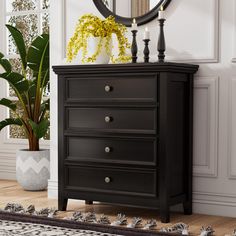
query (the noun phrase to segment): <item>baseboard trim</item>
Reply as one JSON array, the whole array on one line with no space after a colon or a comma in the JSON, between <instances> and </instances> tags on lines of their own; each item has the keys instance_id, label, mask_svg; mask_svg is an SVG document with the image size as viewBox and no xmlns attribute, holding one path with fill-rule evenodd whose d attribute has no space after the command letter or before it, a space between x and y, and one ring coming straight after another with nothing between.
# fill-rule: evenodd
<instances>
[{"instance_id":1,"label":"baseboard trim","mask_svg":"<svg viewBox=\"0 0 236 236\"><path fill-rule=\"evenodd\" d=\"M53 180L48 180L48 198L50 198L57 199L58 197L58 182Z\"/></svg>"},{"instance_id":2,"label":"baseboard trim","mask_svg":"<svg viewBox=\"0 0 236 236\"><path fill-rule=\"evenodd\" d=\"M193 212L196 213L202 214L213 215L231 217L235 217L236 213L236 197L234 194L220 193L200 192L194 192L193 195Z\"/></svg>"},{"instance_id":3,"label":"baseboard trim","mask_svg":"<svg viewBox=\"0 0 236 236\"><path fill-rule=\"evenodd\" d=\"M235 217L236 213L236 204L216 202L202 201L194 200L193 203L193 212L198 214L211 215L227 217Z\"/></svg>"},{"instance_id":4,"label":"baseboard trim","mask_svg":"<svg viewBox=\"0 0 236 236\"><path fill-rule=\"evenodd\" d=\"M15 171L7 170L2 170L1 168L0 173L0 179L5 180L16 180L16 175Z\"/></svg>"},{"instance_id":5,"label":"baseboard trim","mask_svg":"<svg viewBox=\"0 0 236 236\"><path fill-rule=\"evenodd\" d=\"M208 205L212 205L217 206L215 205L221 206L236 207L236 202L225 202L215 201L199 200L193 200L193 203L202 204Z\"/></svg>"},{"instance_id":6,"label":"baseboard trim","mask_svg":"<svg viewBox=\"0 0 236 236\"><path fill-rule=\"evenodd\" d=\"M211 205L225 206L232 207L236 207L236 197L234 194L224 193L226 194L221 193L217 193L201 192L194 192L193 195L193 202L206 205L206 204Z\"/></svg>"}]
</instances>

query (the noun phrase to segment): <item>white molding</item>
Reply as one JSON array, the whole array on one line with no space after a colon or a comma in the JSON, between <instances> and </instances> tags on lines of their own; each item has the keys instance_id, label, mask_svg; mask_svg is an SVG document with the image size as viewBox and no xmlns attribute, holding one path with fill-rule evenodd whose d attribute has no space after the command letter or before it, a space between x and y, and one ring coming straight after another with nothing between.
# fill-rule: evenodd
<instances>
[{"instance_id":1,"label":"white molding","mask_svg":"<svg viewBox=\"0 0 236 236\"><path fill-rule=\"evenodd\" d=\"M224 206L235 207L235 212L236 210L236 202L227 202L221 201L205 200L199 200L195 199L194 198L193 203L198 203L202 204L211 205ZM223 213L222 212L217 214L220 216L225 216L221 214ZM229 216L228 213L227 216ZM209 214L208 212L207 214Z\"/></svg>"},{"instance_id":2,"label":"white molding","mask_svg":"<svg viewBox=\"0 0 236 236\"><path fill-rule=\"evenodd\" d=\"M206 192L194 191L193 194L193 196L194 194L196 199L196 196L213 197L219 197L228 198L232 198L232 199L236 204L236 194L231 194L223 193L219 192L221 193Z\"/></svg>"},{"instance_id":3,"label":"white molding","mask_svg":"<svg viewBox=\"0 0 236 236\"><path fill-rule=\"evenodd\" d=\"M1 171L0 174L0 179L13 180L17 179L16 178L15 171L13 172L8 172L4 170L5 171Z\"/></svg>"},{"instance_id":4,"label":"white molding","mask_svg":"<svg viewBox=\"0 0 236 236\"><path fill-rule=\"evenodd\" d=\"M3 52L4 52L3 47L4 49L4 37L2 37L4 34L4 1L0 1L0 33L1 37L0 44L0 51Z\"/></svg>"},{"instance_id":5,"label":"white molding","mask_svg":"<svg viewBox=\"0 0 236 236\"><path fill-rule=\"evenodd\" d=\"M1 12L0 17L0 29L1 37L0 48L2 53L6 56L6 35L5 22L6 18L5 11L5 0L3 1L1 1L0 6L1 7L0 14Z\"/></svg>"},{"instance_id":6,"label":"white molding","mask_svg":"<svg viewBox=\"0 0 236 236\"><path fill-rule=\"evenodd\" d=\"M195 63L199 64L218 63L219 61L219 54L220 46L219 47L220 40L219 38L220 30L219 11L219 0L211 0L214 1L214 34L212 37L213 41L212 44L214 45L213 54L208 57L204 58L197 58L193 56L187 57L190 55L181 55L181 57L177 56L169 56L169 58L167 54L167 61L179 62L186 63ZM155 62L157 57L156 55L152 55L149 57L152 59L150 60Z\"/></svg>"},{"instance_id":7,"label":"white molding","mask_svg":"<svg viewBox=\"0 0 236 236\"><path fill-rule=\"evenodd\" d=\"M8 152L4 152L6 153L1 152L0 155L0 179L9 179L14 180L16 179L15 175L16 173L15 168L16 170L15 158L16 157Z\"/></svg>"},{"instance_id":8,"label":"white molding","mask_svg":"<svg viewBox=\"0 0 236 236\"><path fill-rule=\"evenodd\" d=\"M234 54L232 60L233 63L236 63L236 0L234 0L234 24L233 22L234 28L234 38L233 42Z\"/></svg>"},{"instance_id":9,"label":"white molding","mask_svg":"<svg viewBox=\"0 0 236 236\"><path fill-rule=\"evenodd\" d=\"M19 16L33 14L42 14L47 13L50 11L47 9L38 9L36 10L20 11L9 12L5 13L5 16Z\"/></svg>"},{"instance_id":10,"label":"white molding","mask_svg":"<svg viewBox=\"0 0 236 236\"><path fill-rule=\"evenodd\" d=\"M56 198L57 200L58 196L58 183L57 181L49 180L48 181L48 198Z\"/></svg>"},{"instance_id":11,"label":"white molding","mask_svg":"<svg viewBox=\"0 0 236 236\"><path fill-rule=\"evenodd\" d=\"M66 0L62 0L62 7L63 5L62 10L62 57L65 62L66 60L66 54L67 42L66 38L67 32L67 11Z\"/></svg>"},{"instance_id":12,"label":"white molding","mask_svg":"<svg viewBox=\"0 0 236 236\"><path fill-rule=\"evenodd\" d=\"M200 177L204 177L215 178L218 176L218 77L196 77L194 84L194 90L199 89L203 89L207 90L207 105L208 109L207 118L207 144L206 157L208 158L206 161L206 165L194 165L193 170L194 176Z\"/></svg>"},{"instance_id":13,"label":"white molding","mask_svg":"<svg viewBox=\"0 0 236 236\"><path fill-rule=\"evenodd\" d=\"M227 171L228 179L236 179L236 170L235 173L232 173L232 169L233 165L232 163L232 159L235 158L235 153L233 153L233 148L235 145L235 140L233 139L233 135L236 130L233 127L233 123L234 125L235 121L232 116L233 116L233 110L236 105L236 104L233 98L233 94L235 94L236 92L234 88L236 88L236 78L231 78L229 82L229 97L228 102L229 106L228 115L228 137L229 137L228 142L228 146L227 165Z\"/></svg>"},{"instance_id":14,"label":"white molding","mask_svg":"<svg viewBox=\"0 0 236 236\"><path fill-rule=\"evenodd\" d=\"M193 192L193 212L195 213L211 215L224 216L231 217L235 217L236 213L236 195L232 194L218 193L198 192Z\"/></svg>"}]
</instances>

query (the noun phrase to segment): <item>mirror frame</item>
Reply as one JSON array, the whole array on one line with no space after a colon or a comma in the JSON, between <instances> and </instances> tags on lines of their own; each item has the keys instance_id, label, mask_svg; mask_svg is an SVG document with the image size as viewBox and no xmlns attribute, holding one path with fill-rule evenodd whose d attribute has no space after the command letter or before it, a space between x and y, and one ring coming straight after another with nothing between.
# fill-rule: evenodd
<instances>
[{"instance_id":1,"label":"mirror frame","mask_svg":"<svg viewBox=\"0 0 236 236\"><path fill-rule=\"evenodd\" d=\"M141 16L135 18L138 25L142 25L147 23L158 17L158 12L160 9L161 5L163 6L164 10L167 8L171 1L172 0L161 0L155 7L145 14ZM130 27L132 24L132 22L133 18L122 17L118 15L115 14L107 8L104 4L102 0L93 0L94 3L97 8L102 15L106 18L111 15L114 16L116 21L125 25L126 26Z\"/></svg>"}]
</instances>

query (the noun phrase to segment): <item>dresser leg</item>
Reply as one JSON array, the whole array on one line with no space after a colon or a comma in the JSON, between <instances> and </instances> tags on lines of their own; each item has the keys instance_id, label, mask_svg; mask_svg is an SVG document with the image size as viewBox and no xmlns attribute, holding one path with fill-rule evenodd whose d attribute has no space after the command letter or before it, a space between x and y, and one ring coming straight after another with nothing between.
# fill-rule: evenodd
<instances>
[{"instance_id":1,"label":"dresser leg","mask_svg":"<svg viewBox=\"0 0 236 236\"><path fill-rule=\"evenodd\" d=\"M160 211L160 218L162 223L169 223L170 221L170 214L169 207L166 207L162 208L161 206Z\"/></svg>"},{"instance_id":2,"label":"dresser leg","mask_svg":"<svg viewBox=\"0 0 236 236\"><path fill-rule=\"evenodd\" d=\"M85 200L85 204L88 205L92 205L93 203L93 201Z\"/></svg>"},{"instance_id":3,"label":"dresser leg","mask_svg":"<svg viewBox=\"0 0 236 236\"><path fill-rule=\"evenodd\" d=\"M61 211L66 211L67 207L68 199L69 198L59 197L58 202L58 210Z\"/></svg>"},{"instance_id":4,"label":"dresser leg","mask_svg":"<svg viewBox=\"0 0 236 236\"><path fill-rule=\"evenodd\" d=\"M192 202L189 202L187 201L183 203L184 213L186 215L191 215L192 213Z\"/></svg>"}]
</instances>

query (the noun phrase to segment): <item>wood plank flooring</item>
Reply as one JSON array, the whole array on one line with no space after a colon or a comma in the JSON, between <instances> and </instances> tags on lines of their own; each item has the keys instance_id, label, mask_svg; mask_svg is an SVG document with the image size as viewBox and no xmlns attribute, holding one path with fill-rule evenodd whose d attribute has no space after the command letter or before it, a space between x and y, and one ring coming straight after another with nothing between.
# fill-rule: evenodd
<instances>
[{"instance_id":1,"label":"wood plank flooring","mask_svg":"<svg viewBox=\"0 0 236 236\"><path fill-rule=\"evenodd\" d=\"M33 203L38 210L45 207L57 207L57 199L47 199L47 191L39 192L33 192L25 191L14 181L0 180L0 208L3 208L8 202L15 203L19 203L26 207ZM144 220L154 218L158 220L158 229L169 224L163 224L159 223L159 219L158 212L156 211L133 208L114 206L97 203L90 205L85 205L84 201L69 200L68 208L67 212L61 212L58 217L63 217L66 215L70 215L74 211L80 211L85 212L90 211L94 211L98 214L104 214L110 216L113 220L118 213L125 213L129 219L130 218L136 216L141 216ZM190 225L190 229L191 235L199 235L200 229L203 224L205 226L210 225L216 230L215 236L223 236L227 234L231 234L234 228L236 230L236 218L232 218L213 216L194 214L190 216L186 216L182 214L178 213L171 213L171 224L179 222L183 222Z\"/></svg>"}]
</instances>

